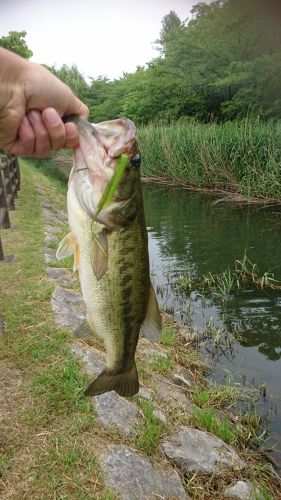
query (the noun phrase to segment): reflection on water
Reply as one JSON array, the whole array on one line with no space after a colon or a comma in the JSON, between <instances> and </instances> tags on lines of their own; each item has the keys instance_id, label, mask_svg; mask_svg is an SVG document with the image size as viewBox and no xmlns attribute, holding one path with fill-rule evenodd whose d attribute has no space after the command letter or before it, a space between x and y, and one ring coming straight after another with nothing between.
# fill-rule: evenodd
<instances>
[{"instance_id":1,"label":"reflection on water","mask_svg":"<svg viewBox=\"0 0 281 500\"><path fill-rule=\"evenodd\" d=\"M262 290L249 290L231 294L224 306L217 300L204 300L193 292L188 298L173 294L172 285L176 278L187 271L198 278L209 272L218 273L233 265L236 259L242 260L245 250L251 261L257 264L260 272L273 271L276 279L281 279L281 213L275 208L248 208L215 203L213 198L180 190L169 190L156 186L144 185L144 196L146 219L149 235L150 258L153 280L161 306L174 314L176 318L186 323L190 323L202 330L208 322L234 336L235 344L232 357L221 357L213 375L217 380L223 377L226 370L230 370L234 378L240 381L242 376L267 385L267 395L264 401L264 407L278 412L271 424L271 429L281 437L280 369L281 365L281 293Z\"/></svg>"}]
</instances>

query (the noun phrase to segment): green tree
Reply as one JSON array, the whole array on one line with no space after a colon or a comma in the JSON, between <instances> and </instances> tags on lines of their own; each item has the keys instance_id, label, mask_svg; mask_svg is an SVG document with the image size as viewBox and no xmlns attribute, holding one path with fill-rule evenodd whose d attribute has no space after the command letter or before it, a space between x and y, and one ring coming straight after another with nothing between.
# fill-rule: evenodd
<instances>
[{"instance_id":1,"label":"green tree","mask_svg":"<svg viewBox=\"0 0 281 500\"><path fill-rule=\"evenodd\" d=\"M53 66L49 68L54 74L70 87L75 94L82 100L86 100L88 95L88 89L89 91L88 85L82 74L79 71L76 65L69 66L64 63L59 69Z\"/></svg>"},{"instance_id":2,"label":"green tree","mask_svg":"<svg viewBox=\"0 0 281 500\"><path fill-rule=\"evenodd\" d=\"M134 73L125 73L121 78L111 81L103 76L93 80L86 90L87 102L91 110L90 118L94 121L106 120L126 115L138 124L145 124L161 120L170 122L183 117L193 117L201 121L234 119L251 113L266 118L281 118L281 93L280 89L281 69L281 2L276 0L216 0L209 4L201 2L193 7L191 20L183 22L173 10L162 19L162 28L157 43L160 56L154 59L145 67L138 67ZM70 80L66 82L71 86L75 90Z\"/></svg>"},{"instance_id":3,"label":"green tree","mask_svg":"<svg viewBox=\"0 0 281 500\"><path fill-rule=\"evenodd\" d=\"M25 38L27 34L25 31L18 32L16 31L10 31L8 35L1 38L0 39L0 46L9 50L16 53L24 58L28 59L32 57L33 53L28 47L26 43Z\"/></svg>"}]
</instances>

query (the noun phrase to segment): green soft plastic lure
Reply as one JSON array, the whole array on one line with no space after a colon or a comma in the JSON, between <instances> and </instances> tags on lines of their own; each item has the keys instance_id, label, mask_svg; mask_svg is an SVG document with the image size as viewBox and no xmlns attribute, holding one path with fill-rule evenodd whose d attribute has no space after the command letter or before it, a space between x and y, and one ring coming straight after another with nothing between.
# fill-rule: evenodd
<instances>
[{"instance_id":1,"label":"green soft plastic lure","mask_svg":"<svg viewBox=\"0 0 281 500\"><path fill-rule=\"evenodd\" d=\"M94 222L102 209L108 207L110 204L122 179L123 175L129 159L127 155L123 154L120 157L120 158L113 174L109 181L101 198L98 204L96 212L94 216Z\"/></svg>"}]
</instances>

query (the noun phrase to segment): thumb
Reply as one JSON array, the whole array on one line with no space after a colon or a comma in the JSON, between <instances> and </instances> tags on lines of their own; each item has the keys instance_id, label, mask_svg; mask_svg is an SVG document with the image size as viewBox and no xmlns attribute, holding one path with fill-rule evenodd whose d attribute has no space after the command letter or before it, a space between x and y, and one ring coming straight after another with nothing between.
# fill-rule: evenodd
<instances>
[{"instance_id":1,"label":"thumb","mask_svg":"<svg viewBox=\"0 0 281 500\"><path fill-rule=\"evenodd\" d=\"M89 111L88 107L73 94L70 92L69 96L67 109L65 110L64 115L69 115L74 114L80 116L81 116L86 119L87 119L89 115Z\"/></svg>"}]
</instances>

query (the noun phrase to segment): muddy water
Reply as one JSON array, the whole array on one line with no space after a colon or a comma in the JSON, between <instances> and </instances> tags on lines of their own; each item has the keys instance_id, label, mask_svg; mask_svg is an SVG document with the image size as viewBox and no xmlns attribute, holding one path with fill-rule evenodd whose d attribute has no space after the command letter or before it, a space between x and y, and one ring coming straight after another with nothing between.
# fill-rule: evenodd
<instances>
[{"instance_id":1,"label":"muddy water","mask_svg":"<svg viewBox=\"0 0 281 500\"><path fill-rule=\"evenodd\" d=\"M210 363L214 362L214 367L211 377L221 382L229 375L236 381L256 385L265 384L265 390L259 404L261 411L270 417L271 437L266 446L275 445L274 457L281 465L281 294L267 290L259 291L249 288L240 292L232 292L225 303L216 297L205 299L195 292L187 295L177 294L174 290L174 284L180 275L184 275L187 271L198 279L208 272L219 273L233 265L236 259L242 259L245 251L252 262L257 264L261 273L272 270L276 279L281 279L281 211L275 207L267 208L248 208L222 204L214 204L214 198L181 190L169 190L156 186L144 185L145 212L149 236L150 260L153 280L161 306L181 321L194 326L201 331L206 330L211 333L215 328L219 329L223 339L219 348L215 353L207 339L202 348L202 354Z\"/></svg>"}]
</instances>

